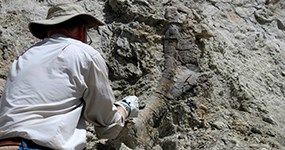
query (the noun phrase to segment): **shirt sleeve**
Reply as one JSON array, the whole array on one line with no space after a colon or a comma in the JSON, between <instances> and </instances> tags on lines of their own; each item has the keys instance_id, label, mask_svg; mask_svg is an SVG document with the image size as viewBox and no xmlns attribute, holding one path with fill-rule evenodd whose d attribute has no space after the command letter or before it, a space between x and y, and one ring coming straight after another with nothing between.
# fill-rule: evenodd
<instances>
[{"instance_id":1,"label":"shirt sleeve","mask_svg":"<svg viewBox=\"0 0 285 150\"><path fill-rule=\"evenodd\" d=\"M83 98L85 102L85 108L83 114L84 118L95 125L95 130L98 138L106 138L111 139L116 138L124 126L123 116L118 112L116 107L114 104L115 99L113 93L112 89L109 82L108 75L108 70L106 64L104 60L99 53L92 57L93 60L90 62L88 72L85 81L87 85L87 88L83 94Z\"/></svg>"}]
</instances>

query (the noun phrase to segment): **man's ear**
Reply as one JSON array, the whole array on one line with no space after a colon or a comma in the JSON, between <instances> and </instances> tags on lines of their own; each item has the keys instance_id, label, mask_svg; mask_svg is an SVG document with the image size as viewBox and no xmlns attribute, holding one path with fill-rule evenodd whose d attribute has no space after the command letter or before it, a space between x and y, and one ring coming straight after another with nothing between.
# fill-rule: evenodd
<instances>
[{"instance_id":1,"label":"man's ear","mask_svg":"<svg viewBox=\"0 0 285 150\"><path fill-rule=\"evenodd\" d=\"M80 39L80 41L84 42L85 44L87 39L86 37L86 35L85 31L86 33L85 28L86 28L84 24L81 24L78 29L78 35Z\"/></svg>"}]
</instances>

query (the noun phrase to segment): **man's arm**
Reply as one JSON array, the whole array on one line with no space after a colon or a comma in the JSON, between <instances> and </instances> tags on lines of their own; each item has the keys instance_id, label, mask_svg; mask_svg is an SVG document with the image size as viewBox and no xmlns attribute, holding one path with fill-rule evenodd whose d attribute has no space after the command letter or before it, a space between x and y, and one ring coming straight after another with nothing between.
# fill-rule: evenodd
<instances>
[{"instance_id":1,"label":"man's arm","mask_svg":"<svg viewBox=\"0 0 285 150\"><path fill-rule=\"evenodd\" d=\"M121 113L121 114L123 118L123 120L126 120L127 116L127 114L123 107L119 106L116 106L119 113Z\"/></svg>"},{"instance_id":2,"label":"man's arm","mask_svg":"<svg viewBox=\"0 0 285 150\"><path fill-rule=\"evenodd\" d=\"M95 54L97 55L93 55L93 60L89 63L88 71L85 76L85 82L87 87L83 95L83 98L85 102L85 108L83 113L84 119L94 124L96 133L99 138L110 138L108 139L116 138L119 133L124 126L124 122L126 118L126 113L121 107L117 107L114 105L115 99L114 95L109 82L108 76L108 72L107 67L105 62L99 53Z\"/></svg>"}]
</instances>

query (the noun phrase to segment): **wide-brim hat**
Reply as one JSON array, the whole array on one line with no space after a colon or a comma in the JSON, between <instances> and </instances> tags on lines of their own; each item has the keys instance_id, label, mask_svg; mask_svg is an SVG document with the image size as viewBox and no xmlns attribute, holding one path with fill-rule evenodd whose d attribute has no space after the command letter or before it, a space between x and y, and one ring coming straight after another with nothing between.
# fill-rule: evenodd
<instances>
[{"instance_id":1,"label":"wide-brim hat","mask_svg":"<svg viewBox=\"0 0 285 150\"><path fill-rule=\"evenodd\" d=\"M37 21L34 21L30 22L28 26L31 33L36 37L40 39L47 37L47 33L48 29L49 26L53 26L64 22L76 17L79 17L83 19L86 24L85 25L89 28L98 27L96 26L104 25L104 23L92 15L88 13L86 13L84 9L80 6L73 4L59 4L52 7L48 10L48 13L46 19Z\"/></svg>"}]
</instances>

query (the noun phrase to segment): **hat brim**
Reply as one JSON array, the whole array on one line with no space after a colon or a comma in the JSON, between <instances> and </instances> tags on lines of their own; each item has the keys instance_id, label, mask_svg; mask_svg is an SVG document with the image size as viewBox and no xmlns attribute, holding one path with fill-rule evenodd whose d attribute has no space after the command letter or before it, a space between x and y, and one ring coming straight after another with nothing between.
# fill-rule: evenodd
<instances>
[{"instance_id":1,"label":"hat brim","mask_svg":"<svg viewBox=\"0 0 285 150\"><path fill-rule=\"evenodd\" d=\"M36 37L40 39L46 38L47 37L48 27L51 26L59 24L69 20L73 18L78 17L82 18L87 24L85 25L89 28L92 28L104 25L104 23L98 19L91 15L86 13L82 13L80 14L72 15L59 17L43 20L36 21L30 22L28 26L31 33Z\"/></svg>"}]
</instances>

